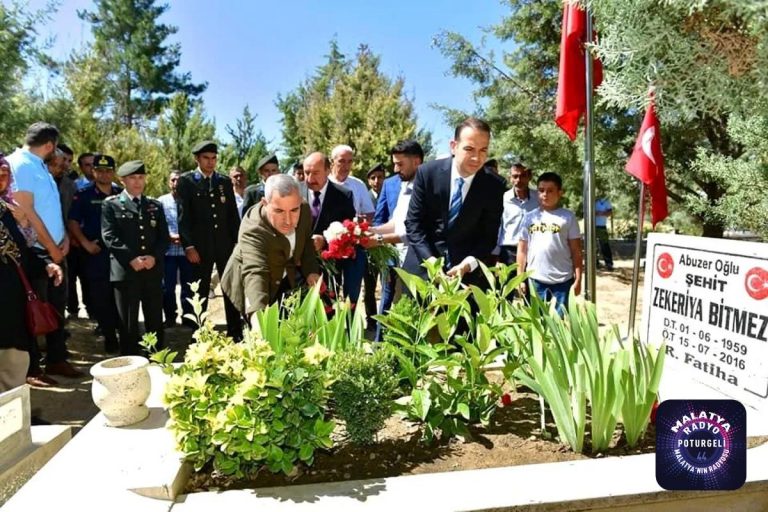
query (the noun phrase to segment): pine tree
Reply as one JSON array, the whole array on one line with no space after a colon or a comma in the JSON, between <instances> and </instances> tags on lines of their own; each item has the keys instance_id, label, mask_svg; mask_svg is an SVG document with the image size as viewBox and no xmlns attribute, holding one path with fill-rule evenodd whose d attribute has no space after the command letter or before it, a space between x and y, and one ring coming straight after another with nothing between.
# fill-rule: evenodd
<instances>
[{"instance_id":1,"label":"pine tree","mask_svg":"<svg viewBox=\"0 0 768 512\"><path fill-rule=\"evenodd\" d=\"M721 237L727 228L750 229L768 236L768 201L764 193L768 183L768 144L764 143L768 119L768 93L765 86L768 76L768 5L764 2L725 0L714 2L691 2L682 0L618 2L594 0L591 4L602 30L597 49L607 68L606 80L600 91L601 104L613 107L642 110L647 100L649 86L654 86L657 108L665 138L668 183L673 197L701 221L704 236Z\"/></svg>"},{"instance_id":2,"label":"pine tree","mask_svg":"<svg viewBox=\"0 0 768 512\"><path fill-rule=\"evenodd\" d=\"M80 18L91 23L94 40L91 52L83 64L93 67L98 79L93 85L103 91L103 102L99 105L115 123L130 128L136 124L143 125L157 117L174 93L182 92L194 98L205 90L207 84L192 84L190 73L177 73L181 52L180 44L168 44L166 40L177 31L176 27L158 22L159 18L168 8L167 4L157 5L155 0L95 0L94 11L77 11Z\"/></svg>"},{"instance_id":3,"label":"pine tree","mask_svg":"<svg viewBox=\"0 0 768 512\"><path fill-rule=\"evenodd\" d=\"M164 153L167 157L169 169L177 169L183 172L195 168L196 164L191 151L194 145L203 140L213 139L215 134L215 127L212 121L206 118L202 102L198 100L192 100L186 93L176 93L171 99L167 108L158 121L157 126L157 136Z\"/></svg>"},{"instance_id":4,"label":"pine tree","mask_svg":"<svg viewBox=\"0 0 768 512\"><path fill-rule=\"evenodd\" d=\"M360 45L353 61L339 52L337 43L333 41L325 64L318 69L315 74L286 96L278 98L277 105L283 116L283 141L290 159L294 159L313 151L329 152L337 144L347 144L355 149L356 155L353 173L362 178L368 169L376 163L389 163L388 151L399 139L416 138L425 146L425 152L431 152L431 134L418 128L412 100L404 93L405 82L402 77L391 79L379 71L380 59L365 45Z\"/></svg>"}]
</instances>

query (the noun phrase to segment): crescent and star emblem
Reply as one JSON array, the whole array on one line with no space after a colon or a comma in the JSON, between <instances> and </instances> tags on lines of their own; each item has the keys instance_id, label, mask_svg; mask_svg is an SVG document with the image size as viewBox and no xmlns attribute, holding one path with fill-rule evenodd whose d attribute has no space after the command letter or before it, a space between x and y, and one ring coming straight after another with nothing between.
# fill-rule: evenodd
<instances>
[{"instance_id":1,"label":"crescent and star emblem","mask_svg":"<svg viewBox=\"0 0 768 512\"><path fill-rule=\"evenodd\" d=\"M655 166L656 164L655 158L653 152L653 141L656 135L655 127L652 126L643 132L641 140L641 148L643 152L646 156Z\"/></svg>"},{"instance_id":2,"label":"crescent and star emblem","mask_svg":"<svg viewBox=\"0 0 768 512\"><path fill-rule=\"evenodd\" d=\"M759 267L755 267L748 271L745 277L745 288L750 297L756 300L762 300L768 297L768 270Z\"/></svg>"},{"instance_id":3,"label":"crescent and star emblem","mask_svg":"<svg viewBox=\"0 0 768 512\"><path fill-rule=\"evenodd\" d=\"M656 264L656 269L659 276L665 279L671 276L674 268L674 261L669 253L662 253L658 258Z\"/></svg>"}]
</instances>

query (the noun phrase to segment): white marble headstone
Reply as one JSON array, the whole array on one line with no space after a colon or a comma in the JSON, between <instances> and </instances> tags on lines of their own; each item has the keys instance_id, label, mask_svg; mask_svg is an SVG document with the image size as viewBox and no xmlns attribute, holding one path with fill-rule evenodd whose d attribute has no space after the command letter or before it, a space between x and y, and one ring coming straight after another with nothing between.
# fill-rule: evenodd
<instances>
[{"instance_id":1,"label":"white marble headstone","mask_svg":"<svg viewBox=\"0 0 768 512\"><path fill-rule=\"evenodd\" d=\"M24 385L0 394L0 468L15 461L16 457L32 445L32 440L30 426L31 416L29 387Z\"/></svg>"}]
</instances>

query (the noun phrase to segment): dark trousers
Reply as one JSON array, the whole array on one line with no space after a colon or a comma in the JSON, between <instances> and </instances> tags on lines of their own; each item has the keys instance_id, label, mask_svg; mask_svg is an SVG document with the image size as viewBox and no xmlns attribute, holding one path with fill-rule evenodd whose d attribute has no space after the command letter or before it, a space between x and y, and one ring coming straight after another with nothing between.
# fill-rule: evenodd
<instances>
[{"instance_id":1,"label":"dark trousers","mask_svg":"<svg viewBox=\"0 0 768 512\"><path fill-rule=\"evenodd\" d=\"M366 272L367 264L367 260L364 248L356 247L356 257L352 259L342 260L338 266L341 272L343 280L343 291L345 296L350 300L352 304L356 304L359 298L362 285L363 278Z\"/></svg>"},{"instance_id":2,"label":"dark trousers","mask_svg":"<svg viewBox=\"0 0 768 512\"><path fill-rule=\"evenodd\" d=\"M162 323L162 283L160 277L147 276L141 278L128 281L113 282L115 301L119 318L120 342L120 355L140 355L139 342L140 338L139 329L139 308L141 303L144 319L145 333L153 332L157 334L157 348L164 348L164 335Z\"/></svg>"},{"instance_id":3,"label":"dark trousers","mask_svg":"<svg viewBox=\"0 0 768 512\"><path fill-rule=\"evenodd\" d=\"M46 364L58 363L67 359L66 337L63 326L63 321L67 298L65 286L54 286L53 280L46 275L30 281L35 292L40 299L51 304L55 308L61 319L58 329L46 335ZM41 352L35 339L30 350L30 363L28 373L33 374L41 372L40 366ZM67 267L64 261L62 268Z\"/></svg>"},{"instance_id":4,"label":"dark trousers","mask_svg":"<svg viewBox=\"0 0 768 512\"><path fill-rule=\"evenodd\" d=\"M364 301L366 313L368 320L368 327L374 325L374 322L371 317L377 312L377 309L375 293L379 274L378 270L367 265L367 270L364 275Z\"/></svg>"},{"instance_id":5,"label":"dark trousers","mask_svg":"<svg viewBox=\"0 0 768 512\"><path fill-rule=\"evenodd\" d=\"M397 282L399 278L395 270L396 266L389 266L387 274L382 274L381 279L381 296L378 310L378 314L383 315L387 313L393 304ZM381 324L377 322L376 330L375 341L382 341L383 333Z\"/></svg>"},{"instance_id":6,"label":"dark trousers","mask_svg":"<svg viewBox=\"0 0 768 512\"><path fill-rule=\"evenodd\" d=\"M228 255L219 254L215 259L205 260L201 259L201 263L197 265L192 265L193 273L193 280L199 280L200 283L198 291L199 296L203 301L203 311L207 309L211 280L211 275L215 264L219 276L222 276L228 260ZM227 327L227 335L236 340L242 339L243 321L241 314L234 306L229 298L224 294L223 298L224 302Z\"/></svg>"},{"instance_id":7,"label":"dark trousers","mask_svg":"<svg viewBox=\"0 0 768 512\"><path fill-rule=\"evenodd\" d=\"M596 229L596 235L601 254L606 266L609 270L613 268L613 260L611 248L609 242L609 238L607 228L598 226Z\"/></svg>"},{"instance_id":8,"label":"dark trousers","mask_svg":"<svg viewBox=\"0 0 768 512\"><path fill-rule=\"evenodd\" d=\"M500 250L499 261L506 265L516 264L517 250L517 245L504 245L500 246Z\"/></svg>"},{"instance_id":9,"label":"dark trousers","mask_svg":"<svg viewBox=\"0 0 768 512\"><path fill-rule=\"evenodd\" d=\"M516 264L517 254L517 245L505 245L500 247L500 252L499 259L502 264L509 265ZM511 300L519 296L519 292L514 289L506 299ZM527 288L526 291L525 300L528 301L530 296L530 289Z\"/></svg>"},{"instance_id":10,"label":"dark trousers","mask_svg":"<svg viewBox=\"0 0 768 512\"><path fill-rule=\"evenodd\" d=\"M192 266L185 256L165 256L164 258L164 265L165 273L163 281L163 308L166 321L171 321L175 322L177 315L177 304L175 291L177 283L181 285L181 308L183 317L194 312L188 299L192 297L190 285L193 279L193 275Z\"/></svg>"},{"instance_id":11,"label":"dark trousers","mask_svg":"<svg viewBox=\"0 0 768 512\"><path fill-rule=\"evenodd\" d=\"M95 319L100 327L105 339L105 346L110 349L118 347L117 333L119 322L115 296L112 285L109 280L109 274L105 276L97 279L89 279L89 283L88 292L90 297L89 301L92 306L91 310Z\"/></svg>"}]
</instances>

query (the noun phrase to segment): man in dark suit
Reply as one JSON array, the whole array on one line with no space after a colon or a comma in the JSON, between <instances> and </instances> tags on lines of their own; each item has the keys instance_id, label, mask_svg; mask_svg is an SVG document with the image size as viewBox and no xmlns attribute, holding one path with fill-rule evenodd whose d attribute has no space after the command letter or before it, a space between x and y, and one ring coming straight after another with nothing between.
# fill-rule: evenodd
<instances>
[{"instance_id":1,"label":"man in dark suit","mask_svg":"<svg viewBox=\"0 0 768 512\"><path fill-rule=\"evenodd\" d=\"M341 222L355 217L356 212L351 191L343 186L337 185L328 179L330 171L330 161L323 153L317 152L309 155L304 161L305 182L307 186L306 199L309 205L313 221L313 242L316 250L321 251L326 247L327 243L323 236L323 232L335 221ZM358 248L355 258L344 260L336 263L343 277L343 290L345 295L355 305L360 295L362 276L365 268L366 256L363 249Z\"/></svg>"},{"instance_id":2,"label":"man in dark suit","mask_svg":"<svg viewBox=\"0 0 768 512\"><path fill-rule=\"evenodd\" d=\"M319 278L319 265L312 241L312 220L309 205L302 201L299 184L292 176L280 174L268 178L265 184L265 196L259 204L249 210L241 224L238 242L221 279L222 289L242 314L249 318L256 312L263 309L303 283L313 287Z\"/></svg>"},{"instance_id":3,"label":"man in dark suit","mask_svg":"<svg viewBox=\"0 0 768 512\"><path fill-rule=\"evenodd\" d=\"M141 302L146 332L153 332L157 334L159 349L164 346L164 338L162 316L162 287L164 255L170 238L162 204L158 201L143 195L146 184L144 163L138 159L124 163L118 170L118 176L122 179L125 189L118 195L111 196L102 203L102 238L110 256L110 279L114 286L115 302L118 310L120 337L120 354L125 355L139 355L138 307Z\"/></svg>"},{"instance_id":4,"label":"man in dark suit","mask_svg":"<svg viewBox=\"0 0 768 512\"><path fill-rule=\"evenodd\" d=\"M495 246L503 209L502 200L505 186L499 177L482 169L487 157L490 139L490 127L484 121L474 118L468 118L456 127L454 139L450 144L452 157L433 161L422 165L416 175L413 191L405 224L409 246L403 266L406 271L426 278L426 271L420 264L429 257L443 257L447 274L462 276L465 283L477 285L484 288L489 286L478 267L478 261L487 260Z\"/></svg>"},{"instance_id":5,"label":"man in dark suit","mask_svg":"<svg viewBox=\"0 0 768 512\"><path fill-rule=\"evenodd\" d=\"M257 170L261 179L260 183L254 184L246 187L243 196L242 215L244 216L250 208L260 203L265 194L265 184L267 179L272 176L280 173L279 162L275 154L269 154L261 159L257 164Z\"/></svg>"},{"instance_id":6,"label":"man in dark suit","mask_svg":"<svg viewBox=\"0 0 768 512\"><path fill-rule=\"evenodd\" d=\"M187 258L193 267L193 281L200 281L198 293L206 309L210 290L211 276L214 265L221 276L237 240L240 221L232 184L230 178L215 171L217 160L217 145L210 141L203 141L192 149L198 164L197 169L184 173L179 179L177 186L179 235ZM242 318L225 294L224 301L228 336L238 339L242 339Z\"/></svg>"}]
</instances>

